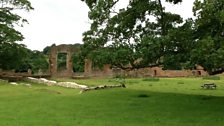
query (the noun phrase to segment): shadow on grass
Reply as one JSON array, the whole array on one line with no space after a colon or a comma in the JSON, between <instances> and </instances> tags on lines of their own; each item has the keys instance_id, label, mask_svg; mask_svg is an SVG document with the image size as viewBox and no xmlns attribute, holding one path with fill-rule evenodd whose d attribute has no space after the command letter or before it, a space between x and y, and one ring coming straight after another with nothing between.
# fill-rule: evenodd
<instances>
[{"instance_id":1,"label":"shadow on grass","mask_svg":"<svg viewBox=\"0 0 224 126\"><path fill-rule=\"evenodd\" d=\"M203 95L194 95L171 93L162 93L147 91L140 91L127 89L123 90L111 90L107 92L97 92L90 94L87 94L88 96L82 96L87 100L91 94L93 98L95 94L103 94L99 96L93 100L98 102L87 106L87 108L91 108L97 105L102 108L105 116L110 116L112 120L116 122L120 120L119 124L124 125L132 125L145 126L150 124L154 124L156 126L172 125L173 126L187 126L191 125L200 126L209 126L211 125L222 126L224 122L224 117L222 116L224 112L224 108L222 107L224 103L224 97L209 96ZM97 118L103 118L104 121L110 121L105 117L101 116ZM113 123L115 125L119 123ZM115 114L118 112L120 114Z\"/></svg>"},{"instance_id":2,"label":"shadow on grass","mask_svg":"<svg viewBox=\"0 0 224 126\"><path fill-rule=\"evenodd\" d=\"M150 96L146 94L140 94L136 96L140 98L146 98Z\"/></svg>"}]
</instances>

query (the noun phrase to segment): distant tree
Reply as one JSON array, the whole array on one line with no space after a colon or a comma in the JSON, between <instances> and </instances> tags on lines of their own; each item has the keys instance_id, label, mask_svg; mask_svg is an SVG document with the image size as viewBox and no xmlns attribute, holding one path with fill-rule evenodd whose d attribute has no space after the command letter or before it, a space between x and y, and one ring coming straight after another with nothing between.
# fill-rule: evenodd
<instances>
[{"instance_id":1,"label":"distant tree","mask_svg":"<svg viewBox=\"0 0 224 126\"><path fill-rule=\"evenodd\" d=\"M30 2L26 0L1 0L0 3L0 68L5 69L16 69L23 61L25 57L26 59L26 50L24 45L21 45L14 42L23 40L23 36L22 35L19 31L15 30L15 25L22 26L23 23L28 21L27 20L22 18L22 17L15 13L15 10L21 9L19 10L24 10L28 11L33 9L31 6Z\"/></svg>"},{"instance_id":2,"label":"distant tree","mask_svg":"<svg viewBox=\"0 0 224 126\"><path fill-rule=\"evenodd\" d=\"M2 43L4 44L0 44L0 68L6 70L16 69L22 65L25 61L28 56L28 52L27 48L23 45L15 43Z\"/></svg>"},{"instance_id":3,"label":"distant tree","mask_svg":"<svg viewBox=\"0 0 224 126\"><path fill-rule=\"evenodd\" d=\"M48 57L41 52L39 51L32 51L29 56L29 58L28 62L31 67L31 70L36 73L41 69L41 70L46 72L48 69L49 68Z\"/></svg>"},{"instance_id":4,"label":"distant tree","mask_svg":"<svg viewBox=\"0 0 224 126\"><path fill-rule=\"evenodd\" d=\"M77 44L79 43L73 45L73 47L74 47L76 51L73 55L72 60L73 58L73 71L76 72L84 72L84 65L85 61L84 63L85 58L82 53L81 50L81 48L84 46L81 44Z\"/></svg>"},{"instance_id":5,"label":"distant tree","mask_svg":"<svg viewBox=\"0 0 224 126\"><path fill-rule=\"evenodd\" d=\"M43 50L43 54L48 55L50 54L51 48L52 47L57 45L55 44L50 45L52 46L46 46Z\"/></svg>"},{"instance_id":6,"label":"distant tree","mask_svg":"<svg viewBox=\"0 0 224 126\"><path fill-rule=\"evenodd\" d=\"M43 72L47 72L47 71L49 67L48 58L46 54L45 56L42 52L34 50L35 51L27 50L28 53L27 54L26 59L23 60L22 64L20 64L20 66L15 70L18 72L24 72L28 70L29 69L31 69L33 73L38 73L39 70L42 70Z\"/></svg>"},{"instance_id":7,"label":"distant tree","mask_svg":"<svg viewBox=\"0 0 224 126\"><path fill-rule=\"evenodd\" d=\"M73 71L76 72L84 72L84 67L85 61L84 63L84 58L79 51L78 53L74 53L73 56Z\"/></svg>"},{"instance_id":8,"label":"distant tree","mask_svg":"<svg viewBox=\"0 0 224 126\"><path fill-rule=\"evenodd\" d=\"M67 55L66 53L58 53L57 58L57 67L59 71L66 69Z\"/></svg>"}]
</instances>

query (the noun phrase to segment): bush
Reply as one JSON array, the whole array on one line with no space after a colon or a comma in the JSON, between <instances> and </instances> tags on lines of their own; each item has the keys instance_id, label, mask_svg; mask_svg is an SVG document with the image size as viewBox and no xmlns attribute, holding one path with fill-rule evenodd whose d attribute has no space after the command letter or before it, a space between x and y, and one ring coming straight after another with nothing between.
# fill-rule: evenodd
<instances>
[{"instance_id":1,"label":"bush","mask_svg":"<svg viewBox=\"0 0 224 126\"><path fill-rule=\"evenodd\" d=\"M212 80L220 80L220 77L218 76L206 76L208 77L203 77L203 79Z\"/></svg>"}]
</instances>

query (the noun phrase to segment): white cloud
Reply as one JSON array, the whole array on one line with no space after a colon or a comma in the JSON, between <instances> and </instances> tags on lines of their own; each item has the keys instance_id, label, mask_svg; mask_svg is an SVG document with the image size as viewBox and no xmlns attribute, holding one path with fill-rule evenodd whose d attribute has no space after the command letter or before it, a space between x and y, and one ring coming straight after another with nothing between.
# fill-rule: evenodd
<instances>
[{"instance_id":1,"label":"white cloud","mask_svg":"<svg viewBox=\"0 0 224 126\"><path fill-rule=\"evenodd\" d=\"M192 10L193 4L195 0L183 0L183 2L181 3L179 3L175 5L169 3L165 3L164 6L166 7L165 10L169 12L173 12L177 14L179 14L185 19L192 17L193 17L193 13Z\"/></svg>"},{"instance_id":2,"label":"white cloud","mask_svg":"<svg viewBox=\"0 0 224 126\"><path fill-rule=\"evenodd\" d=\"M32 4L32 5L35 9L29 13L23 13L19 12L29 21L29 24L24 26L23 28L18 28L22 33L24 35L25 39L22 43L26 45L27 45L27 47L33 50L41 50L45 47L54 44L52 43L61 44L67 44L82 43L82 33L87 30L89 29L88 18L88 7L80 0L30 0Z\"/></svg>"}]
</instances>

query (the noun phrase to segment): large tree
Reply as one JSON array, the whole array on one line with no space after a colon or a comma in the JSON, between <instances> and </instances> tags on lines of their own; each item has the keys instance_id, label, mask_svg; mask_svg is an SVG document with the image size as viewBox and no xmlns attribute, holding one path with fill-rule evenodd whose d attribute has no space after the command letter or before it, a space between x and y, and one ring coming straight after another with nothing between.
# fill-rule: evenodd
<instances>
[{"instance_id":1,"label":"large tree","mask_svg":"<svg viewBox=\"0 0 224 126\"><path fill-rule=\"evenodd\" d=\"M174 37L177 35L184 35L184 33L177 32L182 29L187 29L189 34L191 31L190 21L188 21L186 25L180 26L183 21L180 15L174 14L169 12L165 12L165 8L162 4L161 0L131 0L128 6L118 11L115 10L115 7L119 0L85 0L90 9L89 13L89 17L92 22L90 30L84 33L84 49L83 51L87 58L91 59L96 63L100 65L108 63L123 69L133 69L137 68L157 66L165 64L166 68L178 69L172 64L175 63L179 67L181 63L180 61L185 61L186 59L184 55L185 52L188 51L184 45L186 45L186 41L182 41L182 37ZM167 0L167 1L175 4L182 1L178 0ZM178 57L178 60L169 60L175 57Z\"/></svg>"},{"instance_id":2,"label":"large tree","mask_svg":"<svg viewBox=\"0 0 224 126\"><path fill-rule=\"evenodd\" d=\"M23 10L28 11L34 9L31 7L31 3L27 0L1 0L0 3L0 68L3 69L14 69L19 66L19 63L23 62L25 55L26 55L25 46L14 42L23 40L23 37L21 33L15 29L15 25L22 26L23 23L28 21L24 19L16 13L14 12L17 10Z\"/></svg>"}]
</instances>

